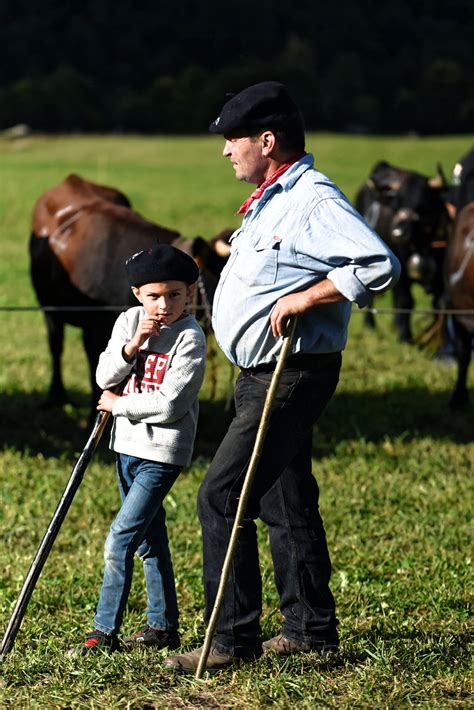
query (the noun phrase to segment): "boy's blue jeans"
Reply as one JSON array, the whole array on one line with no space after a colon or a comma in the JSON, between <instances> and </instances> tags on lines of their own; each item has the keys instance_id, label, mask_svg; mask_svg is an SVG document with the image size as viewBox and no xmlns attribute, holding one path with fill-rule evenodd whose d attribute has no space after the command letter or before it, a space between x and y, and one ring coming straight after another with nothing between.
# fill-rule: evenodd
<instances>
[{"instance_id":1,"label":"boy's blue jeans","mask_svg":"<svg viewBox=\"0 0 474 710\"><path fill-rule=\"evenodd\" d=\"M94 628L109 634L116 634L120 628L132 581L134 558L136 552L143 562L147 595L147 622L152 628L169 631L176 631L178 623L178 610L172 563L169 548L163 501L180 472L181 466L146 460L122 454L117 454L117 473L122 505L112 525L104 547L105 566L101 591L94 621Z\"/></svg>"}]
</instances>

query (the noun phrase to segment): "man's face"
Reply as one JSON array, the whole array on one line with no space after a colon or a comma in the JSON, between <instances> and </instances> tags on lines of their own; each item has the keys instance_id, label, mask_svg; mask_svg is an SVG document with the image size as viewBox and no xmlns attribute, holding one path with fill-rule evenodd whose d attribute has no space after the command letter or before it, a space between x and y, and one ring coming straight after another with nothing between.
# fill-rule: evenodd
<instances>
[{"instance_id":1,"label":"man's face","mask_svg":"<svg viewBox=\"0 0 474 710\"><path fill-rule=\"evenodd\" d=\"M268 158L263 155L262 150L262 143L261 136L254 137L244 136L236 136L226 135L223 156L229 158L235 170L235 175L238 180L245 181L250 183L259 184L264 180L266 171L268 166Z\"/></svg>"}]
</instances>

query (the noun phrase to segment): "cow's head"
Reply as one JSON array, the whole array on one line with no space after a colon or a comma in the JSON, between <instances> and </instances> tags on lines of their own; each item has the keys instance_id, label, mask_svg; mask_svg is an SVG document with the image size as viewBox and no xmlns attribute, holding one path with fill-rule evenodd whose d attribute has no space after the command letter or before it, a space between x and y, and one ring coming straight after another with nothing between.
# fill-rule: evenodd
<instances>
[{"instance_id":1,"label":"cow's head","mask_svg":"<svg viewBox=\"0 0 474 710\"><path fill-rule=\"evenodd\" d=\"M221 272L225 265L230 254L230 245L229 241L233 230L224 230L210 240L206 240L201 237L196 237L192 242L192 255L201 269L208 272L214 277L217 282Z\"/></svg>"},{"instance_id":2,"label":"cow's head","mask_svg":"<svg viewBox=\"0 0 474 710\"><path fill-rule=\"evenodd\" d=\"M444 203L445 178L438 166L439 175L435 181L415 172L397 168L385 162L376 164L370 178L381 207L385 209L391 216L387 231L384 236L393 248L409 254L425 254L445 240L448 216Z\"/></svg>"},{"instance_id":3,"label":"cow's head","mask_svg":"<svg viewBox=\"0 0 474 710\"><path fill-rule=\"evenodd\" d=\"M230 253L229 240L233 230L224 230L209 241L199 236L192 239L181 238L175 241L174 245L190 254L195 260L200 270L199 277L195 291L195 298L191 308L195 313L202 326L206 329L211 326L211 314L214 295L220 275Z\"/></svg>"}]
</instances>

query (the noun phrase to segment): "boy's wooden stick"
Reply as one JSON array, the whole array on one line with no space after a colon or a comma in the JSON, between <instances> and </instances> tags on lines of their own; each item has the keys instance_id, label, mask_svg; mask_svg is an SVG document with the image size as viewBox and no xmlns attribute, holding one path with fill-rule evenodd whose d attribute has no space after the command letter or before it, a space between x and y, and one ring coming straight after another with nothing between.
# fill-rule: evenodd
<instances>
[{"instance_id":1,"label":"boy's wooden stick","mask_svg":"<svg viewBox=\"0 0 474 710\"><path fill-rule=\"evenodd\" d=\"M67 485L31 565L18 598L1 644L0 651L0 661L4 660L5 655L11 650L26 611L29 601L56 537L82 480L87 467L106 426L110 413L102 411L97 414L93 428L85 447L72 471Z\"/></svg>"},{"instance_id":2,"label":"boy's wooden stick","mask_svg":"<svg viewBox=\"0 0 474 710\"><path fill-rule=\"evenodd\" d=\"M241 522L245 514L251 486L255 475L262 451L268 427L272 406L284 366L290 350L298 318L294 317L289 320L282 347L270 384L265 401L253 451L242 487L237 511L221 573L219 585L212 613L207 628L204 642L195 677L201 678L207 662L218 616L222 603L226 584L228 579L231 564L238 538Z\"/></svg>"}]
</instances>

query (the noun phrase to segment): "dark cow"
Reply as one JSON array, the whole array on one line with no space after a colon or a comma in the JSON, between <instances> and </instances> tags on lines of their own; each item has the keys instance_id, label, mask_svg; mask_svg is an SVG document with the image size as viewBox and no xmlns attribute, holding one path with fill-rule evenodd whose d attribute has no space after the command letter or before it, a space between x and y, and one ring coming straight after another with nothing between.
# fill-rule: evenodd
<instances>
[{"instance_id":1,"label":"dark cow","mask_svg":"<svg viewBox=\"0 0 474 710\"><path fill-rule=\"evenodd\" d=\"M98 390L95 380L95 372L99 356L107 344L111 329L121 307L136 304L126 278L124 263L133 253L157 243L171 243L185 250L195 258L200 267L197 302L197 316L202 315L209 320L210 305L219 273L226 259L229 232L224 232L208 242L200 237L185 239L178 232L164 228L145 219L132 209L128 198L117 190L87 181L76 175L69 175L63 182L44 193L34 205L32 220L32 232L30 240L31 278L41 307L53 307L52 311L44 310L53 367L53 372L48 398L48 404L61 404L68 401L61 374L61 361L65 323L82 328L83 340L89 364L93 403L97 402ZM98 311L97 306L113 308Z\"/></svg>"},{"instance_id":2,"label":"dark cow","mask_svg":"<svg viewBox=\"0 0 474 710\"><path fill-rule=\"evenodd\" d=\"M444 200L444 180L436 182L416 172L399 168L382 161L375 165L366 183L356 195L355 206L399 258L401 265L401 276L393 291L394 307L404 311L395 314L394 321L400 342L413 342L409 311L415 306L411 288L414 282L420 283L427 293L432 294L433 305L438 307L443 289L443 265L449 222L449 217ZM369 313L369 324L374 325L373 316Z\"/></svg>"},{"instance_id":3,"label":"dark cow","mask_svg":"<svg viewBox=\"0 0 474 710\"><path fill-rule=\"evenodd\" d=\"M445 302L448 309L471 312L456 314L452 317L455 351L458 368L457 379L450 401L451 408L458 409L465 407L468 403L467 375L471 357L474 332L474 150L471 150L455 167L453 173L453 187L451 191L450 206L455 217L454 227L448 242L445 273Z\"/></svg>"}]
</instances>

